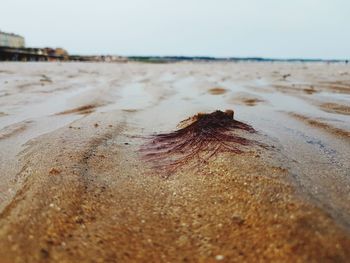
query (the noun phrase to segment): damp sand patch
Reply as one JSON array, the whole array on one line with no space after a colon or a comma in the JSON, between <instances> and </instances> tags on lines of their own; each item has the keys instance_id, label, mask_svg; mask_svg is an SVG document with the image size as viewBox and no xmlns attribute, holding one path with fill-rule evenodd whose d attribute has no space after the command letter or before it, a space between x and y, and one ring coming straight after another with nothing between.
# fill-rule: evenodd
<instances>
[{"instance_id":1,"label":"damp sand patch","mask_svg":"<svg viewBox=\"0 0 350 263\"><path fill-rule=\"evenodd\" d=\"M323 122L319 120L313 119L309 117L300 114L294 113L289 113L289 115L311 126L316 128L321 129L334 135L342 137L349 140L350 138L350 132L343 129L338 128L331 125L327 123Z\"/></svg>"},{"instance_id":2,"label":"damp sand patch","mask_svg":"<svg viewBox=\"0 0 350 263\"><path fill-rule=\"evenodd\" d=\"M227 93L227 89L220 87L215 87L208 90L208 92L212 95L221 95Z\"/></svg>"},{"instance_id":3,"label":"damp sand patch","mask_svg":"<svg viewBox=\"0 0 350 263\"><path fill-rule=\"evenodd\" d=\"M6 139L16 135L26 130L28 126L28 124L32 123L32 121L23 121L25 122L16 123L8 126L0 130L0 140Z\"/></svg>"},{"instance_id":4,"label":"damp sand patch","mask_svg":"<svg viewBox=\"0 0 350 263\"><path fill-rule=\"evenodd\" d=\"M76 114L80 114L82 115L89 114L95 111L95 109L100 105L89 104L88 105L84 105L79 107L64 111L55 114L55 115L59 115Z\"/></svg>"},{"instance_id":5,"label":"damp sand patch","mask_svg":"<svg viewBox=\"0 0 350 263\"><path fill-rule=\"evenodd\" d=\"M350 115L350 108L349 106L335 103L324 103L320 105L320 108L324 111L331 113L346 115Z\"/></svg>"},{"instance_id":6,"label":"damp sand patch","mask_svg":"<svg viewBox=\"0 0 350 263\"><path fill-rule=\"evenodd\" d=\"M241 105L250 106L255 106L258 104L267 102L262 98L262 97L245 92L242 92L235 94L230 100L229 102Z\"/></svg>"}]
</instances>

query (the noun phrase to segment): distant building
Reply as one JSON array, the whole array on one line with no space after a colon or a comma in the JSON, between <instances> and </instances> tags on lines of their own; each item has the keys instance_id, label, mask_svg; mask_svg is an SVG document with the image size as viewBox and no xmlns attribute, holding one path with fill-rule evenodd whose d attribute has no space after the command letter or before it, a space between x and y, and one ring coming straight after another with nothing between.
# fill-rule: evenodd
<instances>
[{"instance_id":1,"label":"distant building","mask_svg":"<svg viewBox=\"0 0 350 263\"><path fill-rule=\"evenodd\" d=\"M0 31L0 47L8 47L17 48L21 48L25 47L25 40L22 36L10 33L7 33Z\"/></svg>"}]
</instances>

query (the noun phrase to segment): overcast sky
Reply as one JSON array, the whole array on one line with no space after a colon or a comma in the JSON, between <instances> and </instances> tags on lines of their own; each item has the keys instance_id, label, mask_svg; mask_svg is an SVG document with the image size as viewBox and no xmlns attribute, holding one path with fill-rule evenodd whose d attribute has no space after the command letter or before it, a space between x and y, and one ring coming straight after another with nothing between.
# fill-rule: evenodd
<instances>
[{"instance_id":1,"label":"overcast sky","mask_svg":"<svg viewBox=\"0 0 350 263\"><path fill-rule=\"evenodd\" d=\"M1 0L0 9L0 30L14 32L25 36L27 46L40 46L65 47L70 53L87 54L153 55L203 55L224 57L229 56L258 56L278 58L350 58L350 0L155 0Z\"/></svg>"}]
</instances>

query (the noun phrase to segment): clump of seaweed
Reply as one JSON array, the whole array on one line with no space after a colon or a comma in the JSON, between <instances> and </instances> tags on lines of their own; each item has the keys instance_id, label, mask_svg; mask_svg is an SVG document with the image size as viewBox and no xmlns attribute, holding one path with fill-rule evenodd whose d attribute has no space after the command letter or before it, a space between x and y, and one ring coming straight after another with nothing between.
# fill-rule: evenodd
<instances>
[{"instance_id":1,"label":"clump of seaweed","mask_svg":"<svg viewBox=\"0 0 350 263\"><path fill-rule=\"evenodd\" d=\"M229 153L240 154L244 152L241 146L257 145L261 145L259 142L245 138L237 134L237 130L245 131L251 133L256 132L253 127L249 125L234 119L234 113L231 109L226 111L216 111L209 114L200 113L179 123L179 130L168 133L158 134L151 136L148 142L142 146L141 150L144 154L144 159L152 163L155 168L165 169L170 172L172 172L185 165L187 165L195 161L200 166L208 162L213 157L220 153L228 152Z\"/></svg>"}]
</instances>

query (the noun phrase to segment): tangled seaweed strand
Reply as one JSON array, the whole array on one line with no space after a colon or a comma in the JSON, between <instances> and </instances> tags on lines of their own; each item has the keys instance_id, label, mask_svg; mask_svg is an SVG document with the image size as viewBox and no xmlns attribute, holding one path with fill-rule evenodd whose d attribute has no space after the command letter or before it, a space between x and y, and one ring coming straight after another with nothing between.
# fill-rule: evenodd
<instances>
[{"instance_id":1,"label":"tangled seaweed strand","mask_svg":"<svg viewBox=\"0 0 350 263\"><path fill-rule=\"evenodd\" d=\"M257 141L246 139L234 133L235 130L242 130L253 134L255 131L250 125L234 120L234 113L231 109L226 111L216 111L209 114L200 113L182 122L178 125L182 128L173 132L161 134L153 135L150 139L141 149L144 154L144 159L153 163L154 168L167 170L168 172L172 172L196 159L199 167L217 154L227 152L237 154L244 153L238 146L260 145Z\"/></svg>"}]
</instances>

